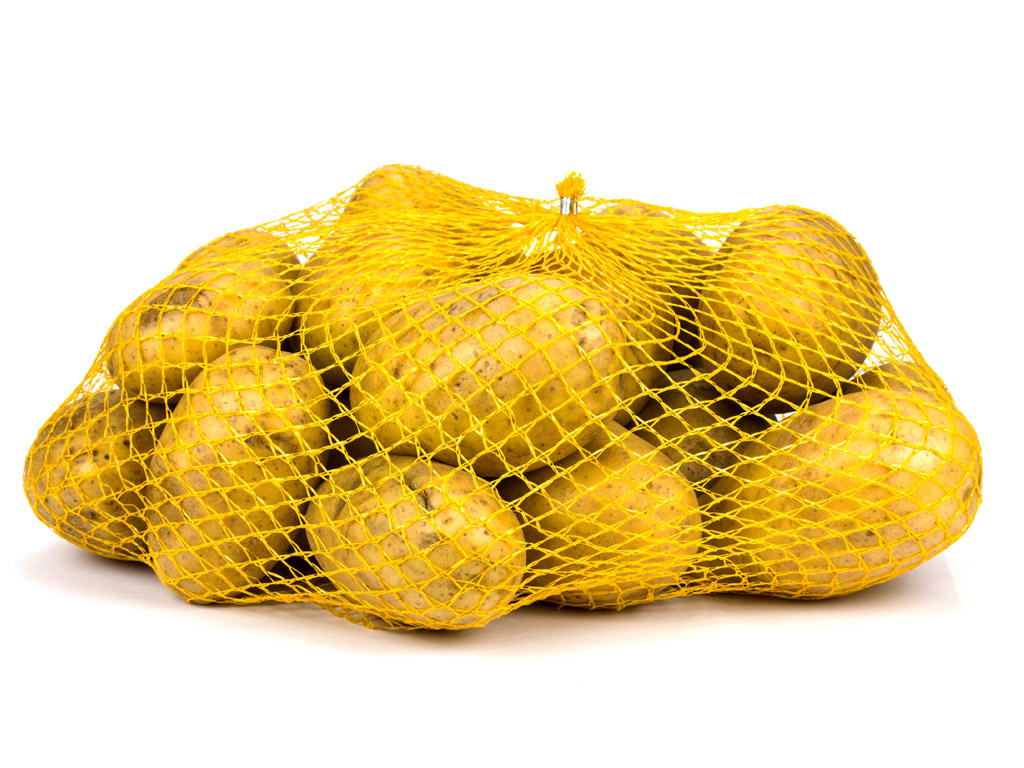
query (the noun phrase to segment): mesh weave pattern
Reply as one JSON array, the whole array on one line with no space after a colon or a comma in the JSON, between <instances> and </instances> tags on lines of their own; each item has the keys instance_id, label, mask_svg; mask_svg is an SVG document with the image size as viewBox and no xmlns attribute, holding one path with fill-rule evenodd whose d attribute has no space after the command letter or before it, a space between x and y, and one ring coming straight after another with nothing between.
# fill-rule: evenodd
<instances>
[{"instance_id":1,"label":"mesh weave pattern","mask_svg":"<svg viewBox=\"0 0 1024 768\"><path fill-rule=\"evenodd\" d=\"M575 174L558 186L563 200L543 201L498 194L410 166L387 166L329 201L273 222L224 236L198 250L117 316L87 376L42 428L25 463L25 491L38 517L64 538L98 555L147 562L167 587L192 602L312 601L352 621L379 628L458 628L479 626L534 600L591 608L618 608L673 596L726 591L817 598L849 593L895 577L947 547L968 528L980 500L981 454L975 433L905 333L858 242L829 216L784 206L704 215L632 201L587 199Z\"/></svg>"}]
</instances>

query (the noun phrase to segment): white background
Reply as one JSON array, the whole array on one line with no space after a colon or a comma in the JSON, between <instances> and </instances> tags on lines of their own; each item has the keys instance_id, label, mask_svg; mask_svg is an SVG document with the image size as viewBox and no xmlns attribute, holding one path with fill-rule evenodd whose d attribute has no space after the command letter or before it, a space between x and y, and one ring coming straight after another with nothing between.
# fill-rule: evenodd
<instances>
[{"instance_id":1,"label":"white background","mask_svg":"<svg viewBox=\"0 0 1024 768\"><path fill-rule=\"evenodd\" d=\"M4 330L2 463L4 522L3 740L8 764L285 765L662 765L1011 765L1020 759L1020 653L1021 471L1021 266L1024 253L1020 16L1018 3L579 3L565 2L486 4L24 3L6 8L0 34ZM21 463L38 426L77 383L116 312L201 242L327 198L377 165L415 163L484 187L547 199L566 170L582 171L592 193L709 211L790 202L832 213L863 241L907 330L980 432L985 456L984 501L974 527L950 551L902 579L846 599L811 604L738 597L681 599L609 615L529 608L482 629L454 635L386 634L351 626L312 606L188 607L164 590L145 567L102 561L60 541L34 519L20 489Z\"/></svg>"}]
</instances>

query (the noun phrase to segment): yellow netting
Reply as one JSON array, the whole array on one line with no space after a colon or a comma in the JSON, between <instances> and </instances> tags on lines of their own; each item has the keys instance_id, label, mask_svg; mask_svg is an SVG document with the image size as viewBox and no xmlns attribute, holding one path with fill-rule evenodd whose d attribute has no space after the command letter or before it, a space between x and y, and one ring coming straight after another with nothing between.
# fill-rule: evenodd
<instances>
[{"instance_id":1,"label":"yellow netting","mask_svg":"<svg viewBox=\"0 0 1024 768\"><path fill-rule=\"evenodd\" d=\"M860 245L832 218L793 206L701 215L632 201L584 199L582 178L572 175L558 186L562 200L540 201L486 191L414 167L389 166L329 201L268 224L222 237L195 252L117 317L87 377L43 427L26 461L25 490L38 517L66 539L102 556L146 561L169 588L193 602L311 601L369 627L476 627L531 601L614 608L680 595L734 590L803 598L845 594L895 577L949 546L970 524L980 499L980 449L974 432L900 326Z\"/></svg>"}]
</instances>

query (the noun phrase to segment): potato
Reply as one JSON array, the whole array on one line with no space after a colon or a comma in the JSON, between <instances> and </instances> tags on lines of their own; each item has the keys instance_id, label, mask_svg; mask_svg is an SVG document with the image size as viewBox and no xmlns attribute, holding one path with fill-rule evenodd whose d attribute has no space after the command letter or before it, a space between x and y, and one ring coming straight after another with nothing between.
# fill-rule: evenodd
<instances>
[{"instance_id":1,"label":"potato","mask_svg":"<svg viewBox=\"0 0 1024 768\"><path fill-rule=\"evenodd\" d=\"M413 233L406 229L388 234L371 228L348 237L326 241L306 265L307 273L306 283L297 298L301 348L330 388L343 387L355 365L357 355L381 329L382 318L408 303L410 295L444 281L458 280L458 265L448 257L428 251L402 248Z\"/></svg>"},{"instance_id":2,"label":"potato","mask_svg":"<svg viewBox=\"0 0 1024 768\"><path fill-rule=\"evenodd\" d=\"M380 318L409 303L417 293L481 277L522 259L522 249L529 241L513 219L505 220L493 206L486 206L488 192L439 174L412 166L390 165L371 172L357 186L345 207L344 214L380 213L380 220L342 222L322 240L317 253L308 261L308 285L299 293L298 308L302 348L331 388L341 388L350 376L360 350L380 329ZM436 215L428 219L409 217L408 211L430 210Z\"/></svg>"},{"instance_id":3,"label":"potato","mask_svg":"<svg viewBox=\"0 0 1024 768\"><path fill-rule=\"evenodd\" d=\"M204 265L214 268L231 266L236 263L256 260L260 262L273 264L280 269L282 279L288 284L293 296L297 295L306 283L305 278L306 271L294 250L282 239L265 231L251 228L227 234L198 249L183 260L177 269L182 270ZM300 351L295 333L296 319L282 319L282 328L288 331L288 335L281 335L272 340L260 342L289 351ZM292 310L296 307L293 301Z\"/></svg>"},{"instance_id":4,"label":"potato","mask_svg":"<svg viewBox=\"0 0 1024 768\"><path fill-rule=\"evenodd\" d=\"M650 401L638 415L636 434L656 446L698 491L702 491L705 481L736 463L735 446L748 435L760 431L773 422L727 398L710 382L690 369L682 368L664 373Z\"/></svg>"},{"instance_id":5,"label":"potato","mask_svg":"<svg viewBox=\"0 0 1024 768\"><path fill-rule=\"evenodd\" d=\"M504 612L517 591L525 571L525 543L518 518L489 485L468 472L436 462L408 457L380 455L330 473L311 500L306 513L310 546L322 570L347 600L392 624L447 630L487 622Z\"/></svg>"},{"instance_id":6,"label":"potato","mask_svg":"<svg viewBox=\"0 0 1024 768\"><path fill-rule=\"evenodd\" d=\"M924 391L865 390L814 405L784 421L741 449L746 461L711 487L718 500L709 512L709 528L721 536L712 551L723 561L711 569L720 583L735 584L738 590L801 598L825 597L850 593L893 578L938 553L958 537L972 521L980 495L980 457L975 432L948 400Z\"/></svg>"},{"instance_id":7,"label":"potato","mask_svg":"<svg viewBox=\"0 0 1024 768\"><path fill-rule=\"evenodd\" d=\"M218 266L238 262L257 261L263 263L278 263L284 267L286 278L294 278L298 275L300 263L298 257L283 240L269 233L256 229L242 229L222 236L196 250L179 264L177 270L190 269L203 265Z\"/></svg>"},{"instance_id":8,"label":"potato","mask_svg":"<svg viewBox=\"0 0 1024 768\"><path fill-rule=\"evenodd\" d=\"M622 346L625 340L622 328L599 300L565 280L524 275L478 282L412 305L388 318L384 332L358 360L351 386L352 413L357 423L379 444L396 454L411 455L419 450L446 464L470 463L475 474L492 478L511 470L526 471L560 459L587 444L602 430L600 420L616 411L621 396Z\"/></svg>"},{"instance_id":9,"label":"potato","mask_svg":"<svg viewBox=\"0 0 1024 768\"><path fill-rule=\"evenodd\" d=\"M443 175L414 166L397 164L380 167L363 178L354 190L345 207L345 214L363 213L380 209L396 209L405 208L452 211L462 208L474 209L481 207L483 201L476 195L482 191Z\"/></svg>"},{"instance_id":10,"label":"potato","mask_svg":"<svg viewBox=\"0 0 1024 768\"><path fill-rule=\"evenodd\" d=\"M298 523L298 505L307 495L320 469L318 454L328 443L329 397L303 358L258 345L238 347L211 363L195 380L173 411L149 461L150 485L146 488L149 548L154 570L169 588L193 602L210 602L225 599L254 587L292 546L292 535Z\"/></svg>"},{"instance_id":11,"label":"potato","mask_svg":"<svg viewBox=\"0 0 1024 768\"><path fill-rule=\"evenodd\" d=\"M698 316L702 345L703 366L720 389L749 404L768 404L778 413L836 394L842 380L852 376L872 348L879 325L882 296L876 275L860 246L839 224L822 214L794 207L775 207L759 210L735 229L720 251L720 267L703 291Z\"/></svg>"},{"instance_id":12,"label":"potato","mask_svg":"<svg viewBox=\"0 0 1024 768\"><path fill-rule=\"evenodd\" d=\"M661 226L652 227L642 226L629 230L630 252L645 259L653 256L652 263L662 262L667 256L674 272L704 269L711 258L711 250L697 235L680 224L672 222L669 230ZM624 200L611 202L593 209L592 214L604 216L643 217L650 219L672 219L672 213L649 204ZM669 285L661 288L666 294L675 291L675 296L665 295L673 305L682 305L697 297L689 294L684 285ZM614 240L622 240L621 234L616 230Z\"/></svg>"},{"instance_id":13,"label":"potato","mask_svg":"<svg viewBox=\"0 0 1024 768\"><path fill-rule=\"evenodd\" d=\"M104 344L109 371L117 383L130 394L169 399L178 395L206 363L223 355L231 344L238 341L264 343L274 347L288 333L293 319L291 315L294 299L291 286L294 260L281 254L247 255L244 260L228 258L217 260L212 249L203 254L202 250L186 260L178 271L142 295L125 310L113 325Z\"/></svg>"},{"instance_id":14,"label":"potato","mask_svg":"<svg viewBox=\"0 0 1024 768\"><path fill-rule=\"evenodd\" d=\"M544 599L564 605L594 608L618 608L652 599L655 592L676 582L698 552L701 519L694 491L655 447L610 420L598 440L587 450L520 478L510 478L501 485L504 496L518 503L527 530L529 579L525 587L530 590L553 590Z\"/></svg>"},{"instance_id":15,"label":"potato","mask_svg":"<svg viewBox=\"0 0 1024 768\"><path fill-rule=\"evenodd\" d=\"M639 269L644 279L654 283L654 288L681 318L687 332L692 332L693 308L699 300L699 285L703 276L716 267L718 259L713 249L692 231L676 221L672 213L656 206L635 201L617 201L600 206L592 211L596 214L641 218L640 222L624 232L619 229L601 232L600 239L610 238L622 252L628 252L630 265L635 270ZM626 238L629 247L623 248L620 244Z\"/></svg>"},{"instance_id":16,"label":"potato","mask_svg":"<svg viewBox=\"0 0 1024 768\"><path fill-rule=\"evenodd\" d=\"M127 398L120 390L107 389L62 405L45 423L27 455L24 473L25 486L29 501L39 518L63 538L91 552L114 559L136 560L144 549L142 533L144 528L142 488L146 481L144 457L153 448L155 437L165 413L161 406Z\"/></svg>"}]
</instances>

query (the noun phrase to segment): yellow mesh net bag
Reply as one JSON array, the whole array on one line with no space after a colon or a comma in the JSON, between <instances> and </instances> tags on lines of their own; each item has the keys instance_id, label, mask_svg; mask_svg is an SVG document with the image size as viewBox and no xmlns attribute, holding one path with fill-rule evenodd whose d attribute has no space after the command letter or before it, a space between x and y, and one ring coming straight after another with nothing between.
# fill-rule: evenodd
<instances>
[{"instance_id":1,"label":"yellow mesh net bag","mask_svg":"<svg viewBox=\"0 0 1024 768\"><path fill-rule=\"evenodd\" d=\"M535 600L589 608L617 608L676 596L728 591L811 599L846 594L893 578L938 553L965 532L979 503L981 467L977 436L900 325L862 248L828 216L791 206L704 215L631 201L587 199L575 173L558 185L559 200L539 201L479 189L415 167L388 165L329 201L274 222L224 236L192 254L117 316L87 377L44 425L25 462L25 492L38 517L64 538L98 555L146 562L168 588L191 602L309 601L368 627L449 629L479 626Z\"/></svg>"}]
</instances>

